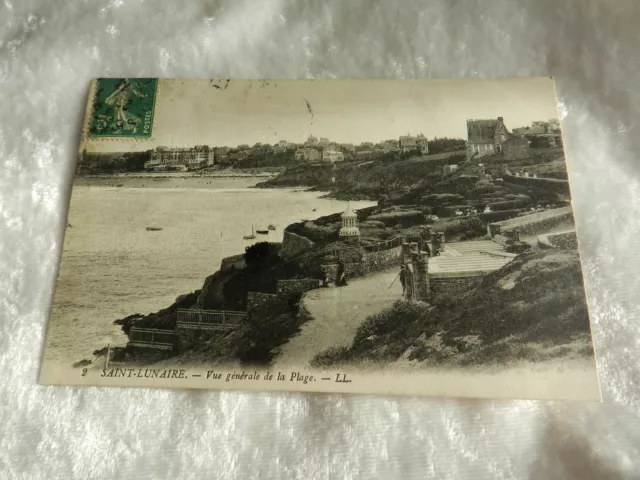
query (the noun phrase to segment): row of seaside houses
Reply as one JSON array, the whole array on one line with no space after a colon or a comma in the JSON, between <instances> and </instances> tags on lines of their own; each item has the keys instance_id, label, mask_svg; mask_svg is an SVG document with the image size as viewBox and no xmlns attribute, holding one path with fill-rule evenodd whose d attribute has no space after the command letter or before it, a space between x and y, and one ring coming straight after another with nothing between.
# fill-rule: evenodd
<instances>
[{"instance_id":1,"label":"row of seaside houses","mask_svg":"<svg viewBox=\"0 0 640 480\"><path fill-rule=\"evenodd\" d=\"M150 152L150 160L144 164L144 168L148 170L166 170L170 168L187 169L199 168L205 166L214 166L215 154L214 150L208 146L197 146L190 148L171 148L160 146Z\"/></svg>"},{"instance_id":2,"label":"row of seaside houses","mask_svg":"<svg viewBox=\"0 0 640 480\"><path fill-rule=\"evenodd\" d=\"M282 140L273 145L257 143L252 146L245 144L235 148L225 147L214 148L205 145L183 148L158 147L151 151L150 160L144 165L147 170L190 169L212 166L216 164L229 165L252 154L279 154L293 151L296 161L317 162L323 161L332 163L341 162L348 158L367 159L378 155L399 152L425 155L429 153L428 139L422 134L414 136L408 135L378 143L366 142L356 145L346 143L338 144L324 137L317 138L312 135L301 145ZM508 130L502 116L494 119L467 119L467 159L478 158L501 153L510 158L526 158L530 154L529 149L533 144L542 142L549 147L557 147L562 145L559 122L555 120L533 122L530 126Z\"/></svg>"},{"instance_id":3,"label":"row of seaside houses","mask_svg":"<svg viewBox=\"0 0 640 480\"><path fill-rule=\"evenodd\" d=\"M232 165L235 161L244 159L253 154L279 154L287 152L294 152L294 158L299 161L314 162L324 161L332 163L341 162L348 158L368 158L376 155L395 152L428 154L428 139L422 134L415 136L402 136L397 140L387 140L376 144L369 142L364 142L358 145L346 143L339 144L322 137L318 139L311 134L303 144L296 144L282 140L273 145L257 143L252 146L245 143L234 148L228 147L219 147L215 148L204 145L184 148L172 148L160 146L151 151L150 158L144 165L145 169L158 171L180 169L185 170L217 165Z\"/></svg>"}]
</instances>

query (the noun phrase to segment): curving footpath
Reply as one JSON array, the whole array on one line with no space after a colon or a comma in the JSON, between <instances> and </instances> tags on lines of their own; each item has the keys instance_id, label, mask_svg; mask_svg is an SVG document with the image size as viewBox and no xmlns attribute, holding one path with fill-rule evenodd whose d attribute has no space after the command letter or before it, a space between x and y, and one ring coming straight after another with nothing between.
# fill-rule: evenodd
<instances>
[{"instance_id":1,"label":"curving footpath","mask_svg":"<svg viewBox=\"0 0 640 480\"><path fill-rule=\"evenodd\" d=\"M308 291L303 300L303 304L313 318L301 327L301 331L282 346L274 362L275 367L289 368L293 366L308 367L311 359L318 353L335 346L349 346L352 342L357 329L366 318L372 314L377 313L390 306L397 300L402 299L402 289L400 280L396 279L390 289L389 286L400 271L398 267L357 278L347 279L348 285L344 287L332 287Z\"/></svg>"}]
</instances>

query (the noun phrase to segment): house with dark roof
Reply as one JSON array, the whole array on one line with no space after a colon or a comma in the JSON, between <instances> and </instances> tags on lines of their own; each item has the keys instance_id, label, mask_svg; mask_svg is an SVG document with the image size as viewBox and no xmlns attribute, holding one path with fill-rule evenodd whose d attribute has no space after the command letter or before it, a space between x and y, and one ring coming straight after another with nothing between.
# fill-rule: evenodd
<instances>
[{"instance_id":1,"label":"house with dark roof","mask_svg":"<svg viewBox=\"0 0 640 480\"><path fill-rule=\"evenodd\" d=\"M475 158L502 153L502 144L507 140L510 135L501 116L496 119L489 119L479 120L473 119L467 120L467 131L468 135L467 146L467 159Z\"/></svg>"},{"instance_id":2,"label":"house with dark roof","mask_svg":"<svg viewBox=\"0 0 640 480\"><path fill-rule=\"evenodd\" d=\"M420 152L424 155L428 154L429 153L429 149L428 142L427 138L421 133L416 138L416 143L419 148Z\"/></svg>"},{"instance_id":3,"label":"house with dark roof","mask_svg":"<svg viewBox=\"0 0 640 480\"><path fill-rule=\"evenodd\" d=\"M400 151L404 153L413 152L419 152L423 154L428 154L428 142L426 138L423 134L420 134L415 137L409 135L405 136L400 136L398 142Z\"/></svg>"},{"instance_id":4,"label":"house with dark roof","mask_svg":"<svg viewBox=\"0 0 640 480\"><path fill-rule=\"evenodd\" d=\"M413 151L417 151L416 139L410 136L399 136L399 146L400 150L404 153Z\"/></svg>"}]
</instances>

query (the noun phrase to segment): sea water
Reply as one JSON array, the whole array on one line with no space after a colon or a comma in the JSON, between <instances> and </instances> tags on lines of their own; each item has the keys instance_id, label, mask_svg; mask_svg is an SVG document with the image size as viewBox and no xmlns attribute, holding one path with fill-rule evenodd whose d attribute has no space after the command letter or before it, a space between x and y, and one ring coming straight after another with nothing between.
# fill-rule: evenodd
<instances>
[{"instance_id":1,"label":"sea water","mask_svg":"<svg viewBox=\"0 0 640 480\"><path fill-rule=\"evenodd\" d=\"M120 346L126 344L127 338L113 322L131 314L147 314L170 306L177 296L200 289L205 278L218 270L224 257L242 253L247 246L259 241L282 242L284 227L293 222L344 211L347 202L319 198L323 193L304 191L300 189L265 189L249 188L262 179L214 179L139 181L125 183L120 187L76 184L73 189L62 257L48 332L45 361L68 364L92 356L92 352L107 345ZM271 223L277 228L266 235L256 234L256 240L243 240L253 229L266 229ZM375 202L351 202L353 209L369 206ZM148 226L162 228L158 231L146 231Z\"/></svg>"}]
</instances>

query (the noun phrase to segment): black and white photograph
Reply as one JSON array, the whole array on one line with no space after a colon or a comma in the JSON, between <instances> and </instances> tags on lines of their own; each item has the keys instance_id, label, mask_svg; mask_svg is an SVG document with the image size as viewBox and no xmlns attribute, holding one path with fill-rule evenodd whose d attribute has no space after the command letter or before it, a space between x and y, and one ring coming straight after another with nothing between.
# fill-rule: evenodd
<instances>
[{"instance_id":1,"label":"black and white photograph","mask_svg":"<svg viewBox=\"0 0 640 480\"><path fill-rule=\"evenodd\" d=\"M570 151L565 151L553 78L537 78L397 80L262 80L96 79L91 83L40 378L42 384L330 392L494 398L601 400L570 191Z\"/></svg>"}]
</instances>

